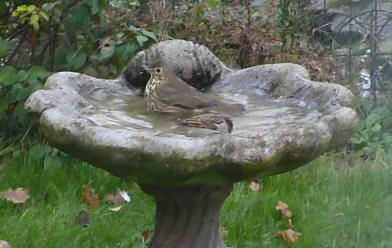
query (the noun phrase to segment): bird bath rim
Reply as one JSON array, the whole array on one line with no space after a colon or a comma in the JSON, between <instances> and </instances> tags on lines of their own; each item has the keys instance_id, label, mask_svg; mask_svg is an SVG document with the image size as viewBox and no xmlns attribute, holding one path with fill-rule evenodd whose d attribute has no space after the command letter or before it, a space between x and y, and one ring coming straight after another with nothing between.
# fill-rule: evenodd
<instances>
[{"instance_id":1,"label":"bird bath rim","mask_svg":"<svg viewBox=\"0 0 392 248\"><path fill-rule=\"evenodd\" d=\"M74 156L78 157L121 177L147 183L159 183L172 185L181 184L225 184L246 179L257 174L264 176L280 173L296 168L312 160L334 144L345 140L355 124L356 115L353 109L340 105L350 103L350 99L338 97L340 95L351 97L350 93L343 87L331 84L313 82L303 77L304 71L302 67L290 64L258 66L256 71L261 74L286 73L290 72L294 73L282 80L302 80L301 83L306 85L302 90L307 90L318 87L322 89L326 86L338 89L338 93L333 93L336 97L325 103L330 105L319 120L301 127L286 129L274 133L280 137L264 138L256 132L248 132L241 136L234 131L232 135L219 133L214 133L200 137L187 137L181 134L162 133L155 130L126 130L105 128L85 116L83 112L94 104L86 98L89 92L99 89L103 89L109 92L120 92L134 98L139 93L128 88L123 79L111 80L98 79L77 73L67 72L56 73L47 80L46 89L34 93L25 104L28 109L41 115L41 125L49 142L60 149ZM212 92L228 93L232 90L239 91L240 83L230 87L230 74L234 82L238 82L237 78L242 75L254 75L248 71L256 68L252 68L239 71L233 71L226 74L211 87ZM258 85L246 82L253 79L247 78L241 82L250 90ZM274 86L274 91L290 92L283 85ZM238 130L236 125L241 122L241 116L234 118L234 130Z\"/></svg>"}]
</instances>

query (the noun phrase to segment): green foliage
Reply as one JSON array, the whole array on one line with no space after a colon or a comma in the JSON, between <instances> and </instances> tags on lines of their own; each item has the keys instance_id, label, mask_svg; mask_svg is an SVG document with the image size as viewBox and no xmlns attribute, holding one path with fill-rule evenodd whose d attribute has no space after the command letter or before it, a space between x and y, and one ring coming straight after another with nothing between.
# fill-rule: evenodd
<instances>
[{"instance_id":1,"label":"green foliage","mask_svg":"<svg viewBox=\"0 0 392 248\"><path fill-rule=\"evenodd\" d=\"M113 7L124 8L135 6L139 7L140 5L141 7L140 1L136 0L112 0L111 2L110 0L110 5L115 6Z\"/></svg>"},{"instance_id":2,"label":"green foliage","mask_svg":"<svg viewBox=\"0 0 392 248\"><path fill-rule=\"evenodd\" d=\"M362 155L367 157L369 156L373 157L375 153L382 152L380 153L385 153L392 150L392 118L391 120L392 111L386 105L374 108L370 102L364 101L359 106L357 109L360 115L361 119L351 139L351 145L354 149L359 151Z\"/></svg>"},{"instance_id":3,"label":"green foliage","mask_svg":"<svg viewBox=\"0 0 392 248\"><path fill-rule=\"evenodd\" d=\"M329 3L329 7L338 9L344 7L346 7L351 8L349 7L357 8L360 10L362 10L368 7L374 1L364 0L334 0Z\"/></svg>"},{"instance_id":4,"label":"green foliage","mask_svg":"<svg viewBox=\"0 0 392 248\"><path fill-rule=\"evenodd\" d=\"M11 135L15 131L28 128L29 124L28 116L23 106L25 99L34 91L41 88L43 80L47 78L50 74L46 69L40 66L33 66L26 70L18 70L11 66L7 66L0 68L0 86L3 86L3 90L0 94L0 125L7 128Z\"/></svg>"},{"instance_id":5,"label":"green foliage","mask_svg":"<svg viewBox=\"0 0 392 248\"><path fill-rule=\"evenodd\" d=\"M0 58L1 58L5 57L8 53L8 48L9 44L8 40L0 39Z\"/></svg>"},{"instance_id":6,"label":"green foliage","mask_svg":"<svg viewBox=\"0 0 392 248\"><path fill-rule=\"evenodd\" d=\"M52 72L65 70L80 72L100 77L117 77L126 66L129 60L139 51L157 41L154 33L130 24L128 17L117 13L126 5L133 6L138 5L139 1L127 1L117 6L107 4L106 0L59 1L49 0L32 1L28 0L0 0L0 38L0 121L1 131L11 135L17 133L24 133L30 124L26 113L23 109L24 100L34 91L43 87L43 83Z\"/></svg>"},{"instance_id":7,"label":"green foliage","mask_svg":"<svg viewBox=\"0 0 392 248\"><path fill-rule=\"evenodd\" d=\"M218 0L208 0L208 7L216 11L219 9L221 3L220 2L222 1Z\"/></svg>"},{"instance_id":8,"label":"green foliage","mask_svg":"<svg viewBox=\"0 0 392 248\"><path fill-rule=\"evenodd\" d=\"M34 5L19 5L12 13L12 17L14 17L18 18L20 23L24 24L28 21L29 24L32 25L35 31L38 31L40 27L39 23L42 19L47 22L49 21L49 17L45 11L43 11L38 8Z\"/></svg>"},{"instance_id":9,"label":"green foliage","mask_svg":"<svg viewBox=\"0 0 392 248\"><path fill-rule=\"evenodd\" d=\"M282 50L285 50L287 45L291 45L294 40L293 38L294 36L294 17L292 11L291 4L292 6L292 1L288 0L279 0L278 7L278 13L277 26L280 30L282 45Z\"/></svg>"},{"instance_id":10,"label":"green foliage","mask_svg":"<svg viewBox=\"0 0 392 248\"><path fill-rule=\"evenodd\" d=\"M392 241L390 231L392 220L392 172L389 165L391 162L381 158L371 165L354 155L335 154L323 156L310 165L292 172L263 179L261 193L252 192L246 182L236 184L232 193L223 206L221 217L222 226L228 231L224 238L228 246L252 248L268 247L272 248L283 247L303 248L326 247L345 248L349 247L364 248L386 248ZM29 190L30 197L26 203L17 206L0 198L0 237L8 242L14 247L68 247L137 248L148 247L148 242L142 242L141 233L148 230L151 237L154 221L154 201L135 186L126 184L119 179L99 169L61 154L53 166L45 166L44 161L56 151L46 145L26 144L24 150L14 148L3 151L0 140L0 156L4 152L3 160L0 164L0 192L11 188L22 187ZM302 236L294 244L286 245L275 234L280 228L281 215L274 209L279 200L287 203L293 215L293 230L301 232ZM110 192L115 192L119 188L126 190L130 193L132 202L124 204L120 212L109 211L110 204L105 200L105 195ZM89 208L83 201L82 192L84 183L99 193L101 201L97 208ZM90 214L90 225L86 228L78 226L75 222L78 213L83 210Z\"/></svg>"}]
</instances>

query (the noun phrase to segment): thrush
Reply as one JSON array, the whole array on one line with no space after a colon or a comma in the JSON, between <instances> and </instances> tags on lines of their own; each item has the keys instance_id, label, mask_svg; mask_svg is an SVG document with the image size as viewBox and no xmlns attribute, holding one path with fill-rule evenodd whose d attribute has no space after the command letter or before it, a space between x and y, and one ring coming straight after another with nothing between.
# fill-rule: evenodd
<instances>
[{"instance_id":1,"label":"thrush","mask_svg":"<svg viewBox=\"0 0 392 248\"><path fill-rule=\"evenodd\" d=\"M243 111L244 109L243 105L239 104L228 104L214 99L210 96L197 90L197 89L189 85L180 78L172 71L170 67L163 63L157 62L150 68L146 68L151 75L145 89L145 98L149 109L159 112L170 113L191 111L198 110L202 112L208 112L230 114L237 114Z\"/></svg>"},{"instance_id":2,"label":"thrush","mask_svg":"<svg viewBox=\"0 0 392 248\"><path fill-rule=\"evenodd\" d=\"M183 120L179 121L178 125L192 127L209 129L218 131L224 133L231 133L233 128L233 123L231 119L226 115L214 114L203 114L205 115L200 115L188 118L188 119Z\"/></svg>"}]
</instances>

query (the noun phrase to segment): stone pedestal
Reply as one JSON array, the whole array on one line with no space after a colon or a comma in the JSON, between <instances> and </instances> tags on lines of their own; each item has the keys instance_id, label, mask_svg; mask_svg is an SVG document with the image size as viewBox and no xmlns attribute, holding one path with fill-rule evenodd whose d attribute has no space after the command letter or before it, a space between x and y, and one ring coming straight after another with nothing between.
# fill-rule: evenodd
<instances>
[{"instance_id":1,"label":"stone pedestal","mask_svg":"<svg viewBox=\"0 0 392 248\"><path fill-rule=\"evenodd\" d=\"M156 203L156 216L155 229L150 248L226 248L219 233L219 215L223 202L229 195L232 189L232 185L222 186L193 186L171 187L163 186L141 185L145 193L154 196Z\"/></svg>"}]
</instances>

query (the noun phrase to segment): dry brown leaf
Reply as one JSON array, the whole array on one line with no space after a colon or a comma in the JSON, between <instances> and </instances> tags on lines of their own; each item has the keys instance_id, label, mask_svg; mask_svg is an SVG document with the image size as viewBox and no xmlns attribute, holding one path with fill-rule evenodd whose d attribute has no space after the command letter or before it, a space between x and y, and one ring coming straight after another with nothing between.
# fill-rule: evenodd
<instances>
[{"instance_id":1,"label":"dry brown leaf","mask_svg":"<svg viewBox=\"0 0 392 248\"><path fill-rule=\"evenodd\" d=\"M88 187L88 185L84 185L83 198L86 203L90 206L92 207L96 207L98 206L100 201L99 198L99 194L97 193L95 193L94 189Z\"/></svg>"},{"instance_id":2,"label":"dry brown leaf","mask_svg":"<svg viewBox=\"0 0 392 248\"><path fill-rule=\"evenodd\" d=\"M120 204L124 203L124 198L118 193L108 193L106 196L106 200L111 204L116 205L114 206L122 205Z\"/></svg>"},{"instance_id":3,"label":"dry brown leaf","mask_svg":"<svg viewBox=\"0 0 392 248\"><path fill-rule=\"evenodd\" d=\"M0 192L0 196L1 196L5 199L14 203L18 204L26 202L29 197L27 189L19 188L15 189L17 190L12 190L11 188L4 192Z\"/></svg>"},{"instance_id":4,"label":"dry brown leaf","mask_svg":"<svg viewBox=\"0 0 392 248\"><path fill-rule=\"evenodd\" d=\"M256 181L251 181L249 184L250 189L255 192L259 192L261 188L260 184Z\"/></svg>"},{"instance_id":5,"label":"dry brown leaf","mask_svg":"<svg viewBox=\"0 0 392 248\"><path fill-rule=\"evenodd\" d=\"M219 231L220 235L224 237L229 233L227 229L225 227L221 226L220 225Z\"/></svg>"},{"instance_id":6,"label":"dry brown leaf","mask_svg":"<svg viewBox=\"0 0 392 248\"><path fill-rule=\"evenodd\" d=\"M284 242L288 243L292 243L296 242L296 241L302 234L298 232L296 232L291 229L288 229L283 231L281 230L277 231L276 235L277 235L282 238Z\"/></svg>"},{"instance_id":7,"label":"dry brown leaf","mask_svg":"<svg viewBox=\"0 0 392 248\"><path fill-rule=\"evenodd\" d=\"M7 242L3 240L0 240L0 248L12 248L10 244Z\"/></svg>"},{"instance_id":8,"label":"dry brown leaf","mask_svg":"<svg viewBox=\"0 0 392 248\"><path fill-rule=\"evenodd\" d=\"M119 212L121 210L122 206L118 206L118 207L109 208L109 210L115 212Z\"/></svg>"},{"instance_id":9,"label":"dry brown leaf","mask_svg":"<svg viewBox=\"0 0 392 248\"><path fill-rule=\"evenodd\" d=\"M284 216L288 218L291 218L292 216L292 214L290 210L288 210L288 205L285 203L281 201L278 201L277 205L276 206L276 210L280 211L283 215Z\"/></svg>"},{"instance_id":10,"label":"dry brown leaf","mask_svg":"<svg viewBox=\"0 0 392 248\"><path fill-rule=\"evenodd\" d=\"M242 36L243 32L241 28L233 28L235 29L231 30L231 40L233 44L237 45L241 45L242 43Z\"/></svg>"},{"instance_id":11,"label":"dry brown leaf","mask_svg":"<svg viewBox=\"0 0 392 248\"><path fill-rule=\"evenodd\" d=\"M284 216L288 218L291 218L292 216L292 214L290 210L286 209L282 210L281 212L283 215Z\"/></svg>"},{"instance_id":12,"label":"dry brown leaf","mask_svg":"<svg viewBox=\"0 0 392 248\"><path fill-rule=\"evenodd\" d=\"M149 231L144 231L141 233L143 244L149 237Z\"/></svg>"}]
</instances>

